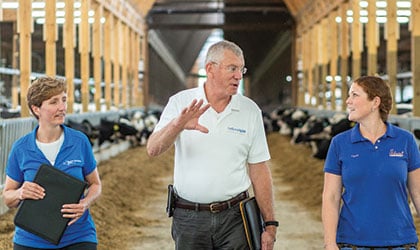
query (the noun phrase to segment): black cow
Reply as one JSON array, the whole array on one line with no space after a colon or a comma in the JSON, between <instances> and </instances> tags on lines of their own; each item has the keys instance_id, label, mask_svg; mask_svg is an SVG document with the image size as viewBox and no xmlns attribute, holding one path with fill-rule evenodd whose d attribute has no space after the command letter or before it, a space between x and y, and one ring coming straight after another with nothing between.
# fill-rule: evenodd
<instances>
[{"instance_id":1,"label":"black cow","mask_svg":"<svg viewBox=\"0 0 420 250\"><path fill-rule=\"evenodd\" d=\"M288 135L292 136L295 129L298 128L302 127L309 117L307 110L291 108L289 109L285 109L283 113L279 116L278 123L278 124L280 128L279 133L284 135Z\"/></svg>"},{"instance_id":2,"label":"black cow","mask_svg":"<svg viewBox=\"0 0 420 250\"><path fill-rule=\"evenodd\" d=\"M354 126L354 123L349 121L344 113L337 113L329 118L323 117L311 116L301 128L297 128L292 139L291 143L306 143L310 145L312 149L313 154L312 156L319 159L325 159L327 154L332 137L344 131L349 129Z\"/></svg>"},{"instance_id":3,"label":"black cow","mask_svg":"<svg viewBox=\"0 0 420 250\"><path fill-rule=\"evenodd\" d=\"M21 114L19 110L15 110L2 108L0 111L0 117L4 119L18 118L21 117Z\"/></svg>"},{"instance_id":4,"label":"black cow","mask_svg":"<svg viewBox=\"0 0 420 250\"><path fill-rule=\"evenodd\" d=\"M65 123L69 127L80 131L86 135L90 141L91 145L94 145L94 141L98 138L99 134L99 132L97 128L96 128L87 120L86 119L79 123L70 119Z\"/></svg>"},{"instance_id":5,"label":"black cow","mask_svg":"<svg viewBox=\"0 0 420 250\"><path fill-rule=\"evenodd\" d=\"M353 127L355 123L348 120L345 114L338 113L329 119L330 124L324 129L324 131L319 134L317 140L314 140L311 144L313 152L313 157L320 159L325 159L331 142L332 137Z\"/></svg>"},{"instance_id":6,"label":"black cow","mask_svg":"<svg viewBox=\"0 0 420 250\"><path fill-rule=\"evenodd\" d=\"M105 118L101 118L100 121L100 123L98 127L99 133L99 138L98 145L100 146L107 141L112 143L113 142L117 139L116 132L118 129L118 127L114 121L110 121Z\"/></svg>"},{"instance_id":7,"label":"black cow","mask_svg":"<svg viewBox=\"0 0 420 250\"><path fill-rule=\"evenodd\" d=\"M291 142L292 144L304 142L309 142L314 139L316 139L316 136L324 131L325 127L326 127L330 124L327 118L323 117L318 117L314 115L313 115L308 118L308 120L299 128L295 128L293 132L293 136Z\"/></svg>"}]
</instances>

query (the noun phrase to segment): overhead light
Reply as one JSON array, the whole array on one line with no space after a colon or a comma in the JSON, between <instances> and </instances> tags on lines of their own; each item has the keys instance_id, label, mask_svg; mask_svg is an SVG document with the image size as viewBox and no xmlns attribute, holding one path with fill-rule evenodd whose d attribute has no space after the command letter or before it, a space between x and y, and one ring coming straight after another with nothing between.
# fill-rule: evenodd
<instances>
[{"instance_id":1,"label":"overhead light","mask_svg":"<svg viewBox=\"0 0 420 250\"><path fill-rule=\"evenodd\" d=\"M56 4L56 8L65 8L65 3L63 2L57 2Z\"/></svg>"},{"instance_id":2,"label":"overhead light","mask_svg":"<svg viewBox=\"0 0 420 250\"><path fill-rule=\"evenodd\" d=\"M36 21L35 22L38 24L44 24L45 22L45 18L38 18L34 20Z\"/></svg>"},{"instance_id":3,"label":"overhead light","mask_svg":"<svg viewBox=\"0 0 420 250\"><path fill-rule=\"evenodd\" d=\"M36 17L45 17L45 11L35 10L37 11L32 11L32 17L38 18Z\"/></svg>"},{"instance_id":4,"label":"overhead light","mask_svg":"<svg viewBox=\"0 0 420 250\"><path fill-rule=\"evenodd\" d=\"M411 1L397 1L397 7L402 8L411 8Z\"/></svg>"},{"instance_id":5,"label":"overhead light","mask_svg":"<svg viewBox=\"0 0 420 250\"><path fill-rule=\"evenodd\" d=\"M17 9L19 5L18 2L2 2L2 8L5 9Z\"/></svg>"},{"instance_id":6,"label":"overhead light","mask_svg":"<svg viewBox=\"0 0 420 250\"><path fill-rule=\"evenodd\" d=\"M404 17L400 16L401 17L397 17L397 22L400 23L409 23L410 19L408 17Z\"/></svg>"},{"instance_id":7,"label":"overhead light","mask_svg":"<svg viewBox=\"0 0 420 250\"><path fill-rule=\"evenodd\" d=\"M368 6L368 2L366 1L360 1L359 5L361 6L359 7L366 8Z\"/></svg>"},{"instance_id":8,"label":"overhead light","mask_svg":"<svg viewBox=\"0 0 420 250\"><path fill-rule=\"evenodd\" d=\"M397 10L397 16L411 16L411 11L409 10Z\"/></svg>"},{"instance_id":9,"label":"overhead light","mask_svg":"<svg viewBox=\"0 0 420 250\"><path fill-rule=\"evenodd\" d=\"M45 8L45 3L43 2L33 2L32 4L32 8L35 9L39 9L37 8L41 9Z\"/></svg>"},{"instance_id":10,"label":"overhead light","mask_svg":"<svg viewBox=\"0 0 420 250\"><path fill-rule=\"evenodd\" d=\"M342 18L339 16L338 15L335 19L335 20L337 23L341 23L342 22Z\"/></svg>"},{"instance_id":11,"label":"overhead light","mask_svg":"<svg viewBox=\"0 0 420 250\"><path fill-rule=\"evenodd\" d=\"M376 7L381 8L386 8L387 6L387 2L385 1L377 1L376 3Z\"/></svg>"},{"instance_id":12,"label":"overhead light","mask_svg":"<svg viewBox=\"0 0 420 250\"><path fill-rule=\"evenodd\" d=\"M381 17L387 16L387 12L384 10L377 10L376 12L376 16Z\"/></svg>"},{"instance_id":13,"label":"overhead light","mask_svg":"<svg viewBox=\"0 0 420 250\"><path fill-rule=\"evenodd\" d=\"M56 17L64 17L65 15L65 11L56 11Z\"/></svg>"},{"instance_id":14,"label":"overhead light","mask_svg":"<svg viewBox=\"0 0 420 250\"><path fill-rule=\"evenodd\" d=\"M386 17L376 17L376 22L379 23L386 23L387 19Z\"/></svg>"},{"instance_id":15,"label":"overhead light","mask_svg":"<svg viewBox=\"0 0 420 250\"><path fill-rule=\"evenodd\" d=\"M368 18L366 17L360 17L360 22L363 23L367 23L368 22Z\"/></svg>"}]
</instances>

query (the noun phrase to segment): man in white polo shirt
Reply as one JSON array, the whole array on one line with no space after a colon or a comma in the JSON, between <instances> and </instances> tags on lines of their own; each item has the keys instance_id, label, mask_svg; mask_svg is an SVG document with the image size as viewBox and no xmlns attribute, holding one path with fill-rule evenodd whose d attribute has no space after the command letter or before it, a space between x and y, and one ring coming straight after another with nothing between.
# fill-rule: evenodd
<instances>
[{"instance_id":1,"label":"man in white polo shirt","mask_svg":"<svg viewBox=\"0 0 420 250\"><path fill-rule=\"evenodd\" d=\"M237 93L240 81L246 72L243 53L239 46L229 41L222 41L210 46L205 63L207 80L203 86L179 92L170 98L153 133L148 139L147 151L150 156L158 156L175 144L174 185L177 195L173 217L172 234L177 249L187 250L206 249L247 249L248 247L238 203L247 198L251 184L266 226L261 238L262 249L273 249L278 224L274 216L271 172L266 162L270 159L263 123L261 110L252 100Z\"/></svg>"}]
</instances>

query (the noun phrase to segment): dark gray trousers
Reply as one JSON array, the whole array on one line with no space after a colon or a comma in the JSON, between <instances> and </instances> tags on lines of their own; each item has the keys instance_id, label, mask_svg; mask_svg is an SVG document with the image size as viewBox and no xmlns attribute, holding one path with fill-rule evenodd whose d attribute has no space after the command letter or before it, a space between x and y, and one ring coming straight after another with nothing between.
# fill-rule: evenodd
<instances>
[{"instance_id":1,"label":"dark gray trousers","mask_svg":"<svg viewBox=\"0 0 420 250\"><path fill-rule=\"evenodd\" d=\"M244 250L249 249L247 242L242 220L239 205L236 205L231 208L218 213L212 213L208 211L198 211L176 208L174 212L172 224L172 238L175 240L176 250L232 250Z\"/></svg>"}]
</instances>

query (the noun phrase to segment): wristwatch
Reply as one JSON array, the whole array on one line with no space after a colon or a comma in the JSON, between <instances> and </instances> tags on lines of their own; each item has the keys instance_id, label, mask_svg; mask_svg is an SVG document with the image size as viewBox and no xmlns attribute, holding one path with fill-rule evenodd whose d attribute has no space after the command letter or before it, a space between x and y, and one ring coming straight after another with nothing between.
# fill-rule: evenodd
<instances>
[{"instance_id":1,"label":"wristwatch","mask_svg":"<svg viewBox=\"0 0 420 250\"><path fill-rule=\"evenodd\" d=\"M279 222L277 221L265 221L264 224L266 226L273 226L278 227L279 226Z\"/></svg>"}]
</instances>

